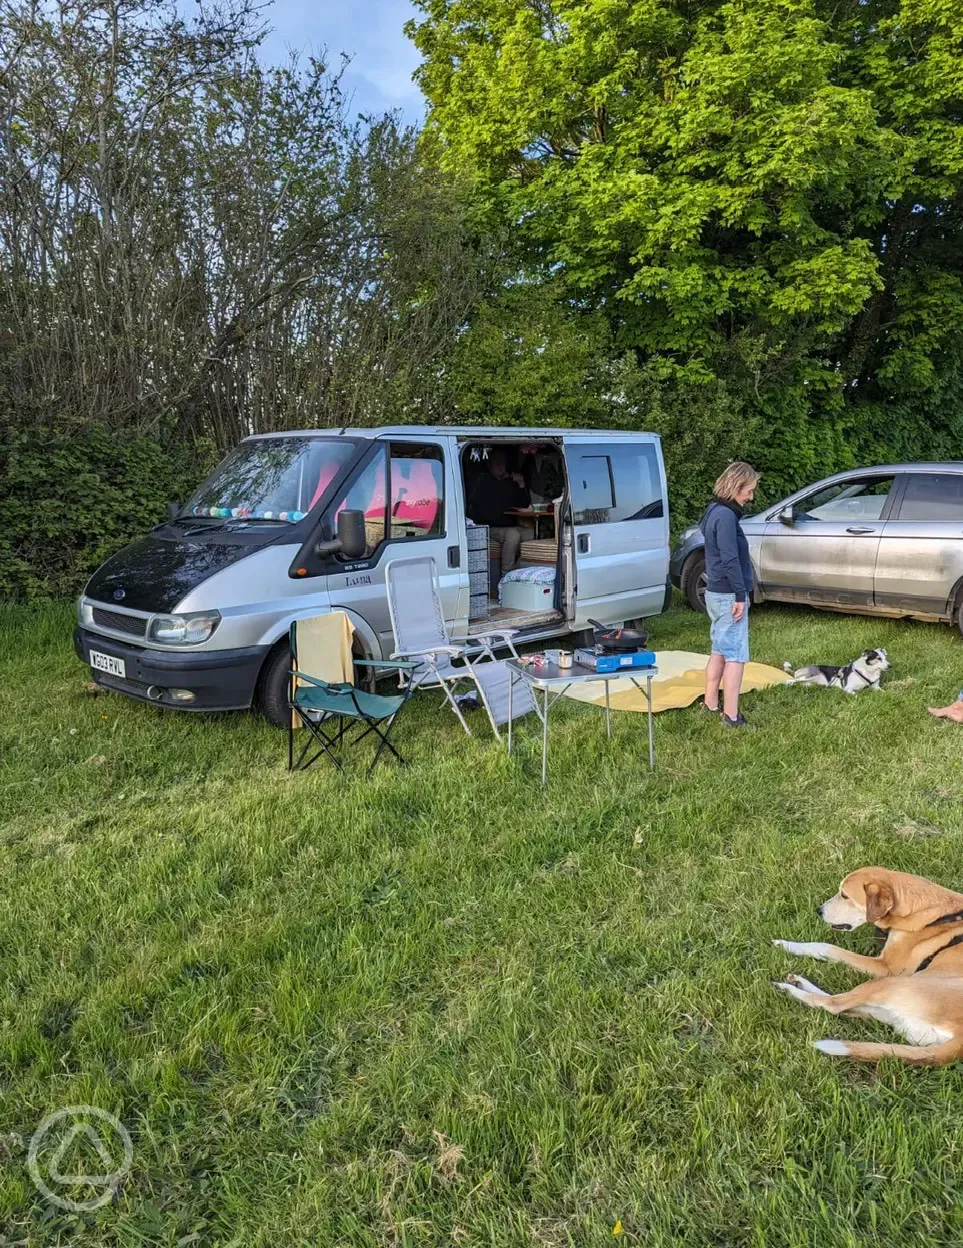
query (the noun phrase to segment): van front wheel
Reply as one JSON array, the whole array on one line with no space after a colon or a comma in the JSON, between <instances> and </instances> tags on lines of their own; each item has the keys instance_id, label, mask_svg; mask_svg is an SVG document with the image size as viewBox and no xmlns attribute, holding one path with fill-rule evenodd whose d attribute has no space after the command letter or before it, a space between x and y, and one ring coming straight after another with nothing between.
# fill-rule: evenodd
<instances>
[{"instance_id":1,"label":"van front wheel","mask_svg":"<svg viewBox=\"0 0 963 1248\"><path fill-rule=\"evenodd\" d=\"M290 657L289 645L286 638L274 647L263 664L259 677L255 694L255 706L274 726L285 728L288 722L288 708Z\"/></svg>"}]
</instances>

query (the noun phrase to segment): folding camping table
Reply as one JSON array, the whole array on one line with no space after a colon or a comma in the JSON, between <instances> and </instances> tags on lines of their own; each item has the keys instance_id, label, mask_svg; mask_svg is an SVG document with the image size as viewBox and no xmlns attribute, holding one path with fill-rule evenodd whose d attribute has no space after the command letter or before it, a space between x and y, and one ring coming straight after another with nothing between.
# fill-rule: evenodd
<instances>
[{"instance_id":1,"label":"folding camping table","mask_svg":"<svg viewBox=\"0 0 963 1248\"><path fill-rule=\"evenodd\" d=\"M538 690L543 693L542 722L542 785L546 784L549 723L549 710L572 686L603 682L605 687L606 736L611 740L611 714L609 688L610 682L627 678L645 696L647 704L649 759L650 770L654 770L655 762L651 681L659 673L656 666L601 673L578 665L563 669L552 663L545 663L539 666L523 664L515 658L505 661L509 673L508 696L508 754L512 748L512 691L516 680L525 680L531 687L534 695Z\"/></svg>"}]
</instances>

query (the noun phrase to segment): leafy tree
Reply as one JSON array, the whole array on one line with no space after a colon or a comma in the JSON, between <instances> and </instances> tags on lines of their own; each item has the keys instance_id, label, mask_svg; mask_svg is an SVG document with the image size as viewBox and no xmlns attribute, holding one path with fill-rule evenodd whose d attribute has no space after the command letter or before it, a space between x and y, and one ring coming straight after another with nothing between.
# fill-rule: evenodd
<instances>
[{"instance_id":1,"label":"leafy tree","mask_svg":"<svg viewBox=\"0 0 963 1248\"><path fill-rule=\"evenodd\" d=\"M430 127L448 162L471 173L488 220L513 229L530 268L564 302L575 300L605 317L614 352L629 352L651 398L701 395L707 435L713 427L713 395L726 394L722 424L739 408L760 422L753 453L778 491L830 466L896 451L929 454L956 444L963 429L963 229L963 9L953 0L689 0L416 0L424 18L408 28L425 58L418 76L431 104Z\"/></svg>"},{"instance_id":2,"label":"leafy tree","mask_svg":"<svg viewBox=\"0 0 963 1248\"><path fill-rule=\"evenodd\" d=\"M0 593L34 595L73 588L90 564L162 515L169 497L183 497L211 456L249 433L282 428L361 424L442 416L444 361L489 281L490 245L473 223L461 187L420 149L415 131L391 116L352 121L340 90L340 71L321 58L266 69L254 54L263 32L256 0L212 0L188 19L179 0L64 0L54 5L8 0L0 8L0 511Z\"/></svg>"}]
</instances>

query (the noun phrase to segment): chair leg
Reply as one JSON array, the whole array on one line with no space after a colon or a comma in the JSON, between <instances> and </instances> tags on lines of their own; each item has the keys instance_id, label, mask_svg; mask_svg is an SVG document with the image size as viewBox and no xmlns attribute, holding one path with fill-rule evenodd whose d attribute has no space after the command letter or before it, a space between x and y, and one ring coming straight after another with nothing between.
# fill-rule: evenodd
<instances>
[{"instance_id":1,"label":"chair leg","mask_svg":"<svg viewBox=\"0 0 963 1248\"><path fill-rule=\"evenodd\" d=\"M472 732L450 690L448 684L438 673L436 668L432 664L419 677L413 678L410 685L411 693L423 685L424 681L435 677L442 692L468 736L472 737ZM469 664L464 677L458 674L456 681L471 679Z\"/></svg>"},{"instance_id":2,"label":"chair leg","mask_svg":"<svg viewBox=\"0 0 963 1248\"><path fill-rule=\"evenodd\" d=\"M465 719L463 714L455 699L453 694L447 683L442 681L441 686L444 696L449 703L455 714L468 736L472 736L471 730Z\"/></svg>"},{"instance_id":3,"label":"chair leg","mask_svg":"<svg viewBox=\"0 0 963 1248\"><path fill-rule=\"evenodd\" d=\"M387 748L395 757L402 767L408 766L407 762L399 753L389 739L390 735L401 708L387 720L384 732L383 733L376 722L370 720L369 727L381 740L367 774L371 776L384 749Z\"/></svg>"},{"instance_id":4,"label":"chair leg","mask_svg":"<svg viewBox=\"0 0 963 1248\"><path fill-rule=\"evenodd\" d=\"M291 770L306 770L325 753L342 774L344 769L340 761L335 754L332 747L337 745L340 737L329 738L321 727L323 720L316 724L309 719L298 708L297 713L302 726L308 729L310 736ZM307 762L305 759L311 747L312 742L321 747ZM343 728L343 720L339 720L339 728Z\"/></svg>"}]
</instances>

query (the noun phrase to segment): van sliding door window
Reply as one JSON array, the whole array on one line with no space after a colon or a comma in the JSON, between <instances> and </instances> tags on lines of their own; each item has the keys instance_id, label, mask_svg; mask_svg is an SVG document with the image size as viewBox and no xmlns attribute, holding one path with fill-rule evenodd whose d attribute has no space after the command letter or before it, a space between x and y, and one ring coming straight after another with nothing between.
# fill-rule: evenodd
<instances>
[{"instance_id":1,"label":"van sliding door window","mask_svg":"<svg viewBox=\"0 0 963 1248\"><path fill-rule=\"evenodd\" d=\"M576 525L586 525L663 518L664 505L657 453L654 445L648 443L608 444L580 447L570 462L571 488Z\"/></svg>"}]
</instances>

